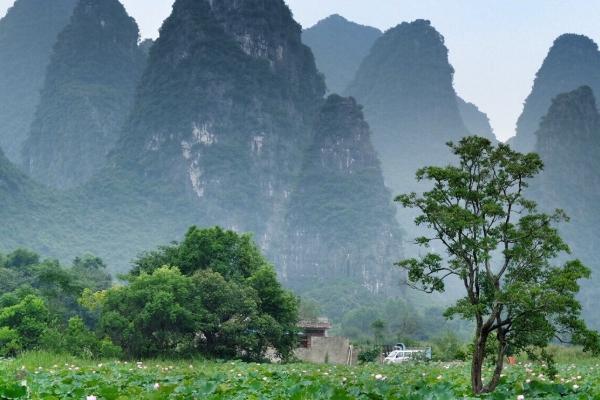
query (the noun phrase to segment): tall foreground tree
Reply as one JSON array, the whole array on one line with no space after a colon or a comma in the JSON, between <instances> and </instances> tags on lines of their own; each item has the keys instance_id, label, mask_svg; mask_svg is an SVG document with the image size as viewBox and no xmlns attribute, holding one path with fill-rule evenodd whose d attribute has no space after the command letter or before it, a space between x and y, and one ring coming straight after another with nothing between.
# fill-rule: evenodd
<instances>
[{"instance_id":1,"label":"tall foreground tree","mask_svg":"<svg viewBox=\"0 0 600 400\"><path fill-rule=\"evenodd\" d=\"M416 173L418 181L429 181L433 188L421 195L413 193L400 196L395 200L420 212L414 223L429 229L431 236L418 238L417 243L425 247L440 243L447 253L447 258L432 252L419 259L407 259L397 264L408 272L410 286L428 292L443 292L447 279L455 278L463 282L465 295L446 311L446 316L474 321L475 328L471 378L473 391L477 394L494 391L499 383L507 352L517 353L523 351L531 355L542 353L549 342L556 340L584 345L584 350L598 352L600 348L600 336L589 330L581 318L581 306L575 296L579 290L578 279L589 278L590 272L578 259L559 265L558 257L570 253L569 247L561 238L555 224L568 219L561 209L550 215L539 212L536 203L523 196L529 181L544 168L538 154L520 154L502 143L494 147L489 140L478 137L466 137L457 144L448 145L459 161L455 166L422 168ZM486 357L486 346L496 345L494 374L488 382L483 381L482 371Z\"/></svg>"}]
</instances>

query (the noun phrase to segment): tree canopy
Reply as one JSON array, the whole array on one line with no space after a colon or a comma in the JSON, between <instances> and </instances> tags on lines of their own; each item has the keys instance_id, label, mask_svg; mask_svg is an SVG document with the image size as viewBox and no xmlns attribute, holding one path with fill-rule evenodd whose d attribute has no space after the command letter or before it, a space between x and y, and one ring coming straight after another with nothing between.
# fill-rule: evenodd
<instances>
[{"instance_id":1,"label":"tree canopy","mask_svg":"<svg viewBox=\"0 0 600 400\"><path fill-rule=\"evenodd\" d=\"M79 301L81 295L87 290L103 290L112 286L112 277L106 272L104 263L99 258L89 255L76 258L70 268L63 267L55 260L42 260L38 254L24 249L18 249L6 255L0 254L0 356L11 356L21 351L40 349L68 352L82 356L114 356L120 353L119 349L101 338L96 337L92 330L97 323L97 316L87 310Z\"/></svg>"},{"instance_id":2,"label":"tree canopy","mask_svg":"<svg viewBox=\"0 0 600 400\"><path fill-rule=\"evenodd\" d=\"M402 261L397 264L407 271L410 285L425 292L442 292L449 278L458 279L464 285L464 296L446 311L446 317L458 317L475 322L474 349L472 363L472 386L475 393L492 392L499 383L505 357L508 353L527 352L533 356L538 349L545 356L544 348L553 340L582 344L585 350L600 351L600 341L598 333L588 330L581 316L581 306L576 298L580 279L589 278L591 272L578 259L560 263L559 257L570 253L569 246L562 240L556 225L569 219L561 209L550 215L539 212L536 203L526 198L527 183L543 169L543 163L537 154L520 154L504 144L493 146L489 140L478 137L465 137L458 144L448 143L458 160L457 164L444 167L425 167L416 172L417 180L430 182L433 188L422 194L411 193L399 196L397 200L405 207L417 209L419 214L414 223L428 229L431 235L417 238L417 243L425 247L439 246L446 250L446 258L433 251L422 257ZM490 381L484 384L482 370L486 355L486 345L496 339L495 370Z\"/></svg>"},{"instance_id":3,"label":"tree canopy","mask_svg":"<svg viewBox=\"0 0 600 400\"><path fill-rule=\"evenodd\" d=\"M145 356L191 354L196 353L211 357L261 360L269 347L275 348L281 357L288 358L296 343L296 325L298 317L298 301L292 294L283 289L277 280L275 272L248 235L242 235L216 227L207 229L192 227L187 233L184 240L143 255L135 261L135 267L129 278L129 285L112 289L105 293L101 302L101 329L130 356Z\"/></svg>"}]
</instances>

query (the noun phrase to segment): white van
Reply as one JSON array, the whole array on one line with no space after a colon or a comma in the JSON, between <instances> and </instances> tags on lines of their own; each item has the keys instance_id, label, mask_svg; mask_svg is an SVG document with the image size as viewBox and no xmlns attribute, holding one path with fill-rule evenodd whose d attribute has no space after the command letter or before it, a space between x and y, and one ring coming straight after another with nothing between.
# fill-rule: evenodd
<instances>
[{"instance_id":1,"label":"white van","mask_svg":"<svg viewBox=\"0 0 600 400\"><path fill-rule=\"evenodd\" d=\"M384 364L397 364L406 362L410 361L425 360L431 360L431 348L426 349L398 349L393 351L387 355L384 360Z\"/></svg>"},{"instance_id":2,"label":"white van","mask_svg":"<svg viewBox=\"0 0 600 400\"><path fill-rule=\"evenodd\" d=\"M405 354L409 352L402 350L394 350L384 359L384 363L389 364L401 363L412 360L411 359L410 354Z\"/></svg>"}]
</instances>

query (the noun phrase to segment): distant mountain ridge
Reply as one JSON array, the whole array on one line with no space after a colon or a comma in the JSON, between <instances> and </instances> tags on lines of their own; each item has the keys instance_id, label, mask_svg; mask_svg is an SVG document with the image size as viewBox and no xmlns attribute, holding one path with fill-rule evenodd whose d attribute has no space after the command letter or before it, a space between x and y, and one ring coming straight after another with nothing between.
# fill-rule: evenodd
<instances>
[{"instance_id":1,"label":"distant mountain ridge","mask_svg":"<svg viewBox=\"0 0 600 400\"><path fill-rule=\"evenodd\" d=\"M1 198L10 205L0 210L0 250L24 245L44 254L64 260L89 251L104 258L114 271L126 271L129 261L140 252L179 239L189 225L217 226L251 233L278 269L284 283L300 292L343 284L374 296L401 292L393 265L402 255L401 236L390 191L385 187L379 160L373 148L370 132L357 101L335 95L325 100L326 87L309 48L301 42L301 29L282 0L177 0L156 41L138 48L136 26L115 0L81 0L71 22L60 37L48 76L27 153L30 166L41 160L33 174L38 183L19 172L9 162L6 176L22 178L23 196ZM147 51L147 64L130 107L123 103L121 109L130 108L120 136L111 148L93 140L105 139L96 128L108 126L108 122L72 127L73 121L87 121L89 115L117 120L108 108L77 108L87 104L92 92L103 96L103 102L114 104L112 93L131 81L132 56ZM90 48L73 58L82 42L104 44L112 42L102 53ZM89 154L67 144L82 142L92 145ZM102 163L87 165L88 159L109 153ZM95 29L79 30L83 20ZM113 76L106 71L109 65L120 73ZM70 170L75 174L85 172L86 179L65 173ZM46 187L40 183L52 183L63 191ZM120 84L111 79L126 77Z\"/></svg>"},{"instance_id":2,"label":"distant mountain ridge","mask_svg":"<svg viewBox=\"0 0 600 400\"><path fill-rule=\"evenodd\" d=\"M368 54L374 42L383 34L379 29L351 22L338 14L334 14L320 21L315 25L303 31L302 39L304 43L310 47L315 57L318 69L324 74L329 92L343 93L354 78L361 63Z\"/></svg>"},{"instance_id":3,"label":"distant mountain ridge","mask_svg":"<svg viewBox=\"0 0 600 400\"><path fill-rule=\"evenodd\" d=\"M459 139L469 133L461 117L453 84L454 70L448 60L448 50L445 45L443 36L432 27L430 21L419 20L409 23L403 23L387 31L374 45L369 55L363 62L354 81L346 93L355 97L365 108L365 116L372 128L375 147L381 158L386 183L397 193L418 189L414 177L417 169L431 163L444 163L450 160L450 153L445 145L447 141Z\"/></svg>"},{"instance_id":4,"label":"distant mountain ridge","mask_svg":"<svg viewBox=\"0 0 600 400\"><path fill-rule=\"evenodd\" d=\"M359 68L364 60L369 54L376 40L382 36L382 32L376 28L365 26L349 21L338 15L332 15L310 28L305 30L303 34L303 40L313 51L319 70L324 73L330 91L344 93L355 78ZM475 105L457 97L459 111L465 125L470 133L488 138L493 141L497 140L487 115Z\"/></svg>"},{"instance_id":5,"label":"distant mountain ridge","mask_svg":"<svg viewBox=\"0 0 600 400\"><path fill-rule=\"evenodd\" d=\"M594 93L588 85L567 93L561 94L554 99L536 134L537 140L535 151L539 153L545 165L544 171L535 181L532 187L532 193L545 210L550 211L559 208L565 210L570 219L569 223L562 223L559 229L573 250L573 257L582 259L585 264L593 270L592 281L583 281L582 297L587 317L596 327L600 327L600 319L596 310L600 297L597 289L600 282L600 258L597 247L597 239L600 235L600 214L597 209L600 202L600 162L598 156L600 152L600 118Z\"/></svg>"},{"instance_id":6,"label":"distant mountain ridge","mask_svg":"<svg viewBox=\"0 0 600 400\"><path fill-rule=\"evenodd\" d=\"M0 146L11 161L20 164L22 146L27 137L44 82L46 69L49 62L53 46L59 33L67 24L77 0L17 0L0 21L0 105Z\"/></svg>"},{"instance_id":7,"label":"distant mountain ridge","mask_svg":"<svg viewBox=\"0 0 600 400\"><path fill-rule=\"evenodd\" d=\"M23 149L24 166L31 176L44 184L63 189L77 186L86 182L105 166L107 156L117 142L126 119L133 105L134 93L145 66L146 54L138 47L139 33L138 26L118 0L79 0L69 24L58 37L48 69L40 102L27 140Z\"/></svg>"},{"instance_id":8,"label":"distant mountain ridge","mask_svg":"<svg viewBox=\"0 0 600 400\"><path fill-rule=\"evenodd\" d=\"M461 117L466 127L470 134L487 138L493 142L497 141L494 131L490 123L488 116L478 108L475 104L465 101L461 97L457 97L458 106Z\"/></svg>"},{"instance_id":9,"label":"distant mountain ridge","mask_svg":"<svg viewBox=\"0 0 600 400\"><path fill-rule=\"evenodd\" d=\"M535 133L540 125L542 117L547 113L552 101L557 95L574 90L583 85L589 85L595 93L600 93L600 52L596 43L591 39L583 35L565 34L556 39L536 76L531 93L526 100L522 114L517 123L517 134L510 142L517 150L525 152L534 150L536 138Z\"/></svg>"}]
</instances>

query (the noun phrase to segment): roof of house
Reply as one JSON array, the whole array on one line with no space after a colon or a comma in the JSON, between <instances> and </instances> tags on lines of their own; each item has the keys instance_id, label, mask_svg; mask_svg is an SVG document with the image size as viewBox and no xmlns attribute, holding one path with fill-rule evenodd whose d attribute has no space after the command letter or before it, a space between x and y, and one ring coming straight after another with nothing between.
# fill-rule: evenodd
<instances>
[{"instance_id":1,"label":"roof of house","mask_svg":"<svg viewBox=\"0 0 600 400\"><path fill-rule=\"evenodd\" d=\"M297 325L299 328L310 329L322 329L327 330L332 328L331 322L327 321L310 321L302 320L304 321L299 321Z\"/></svg>"}]
</instances>

